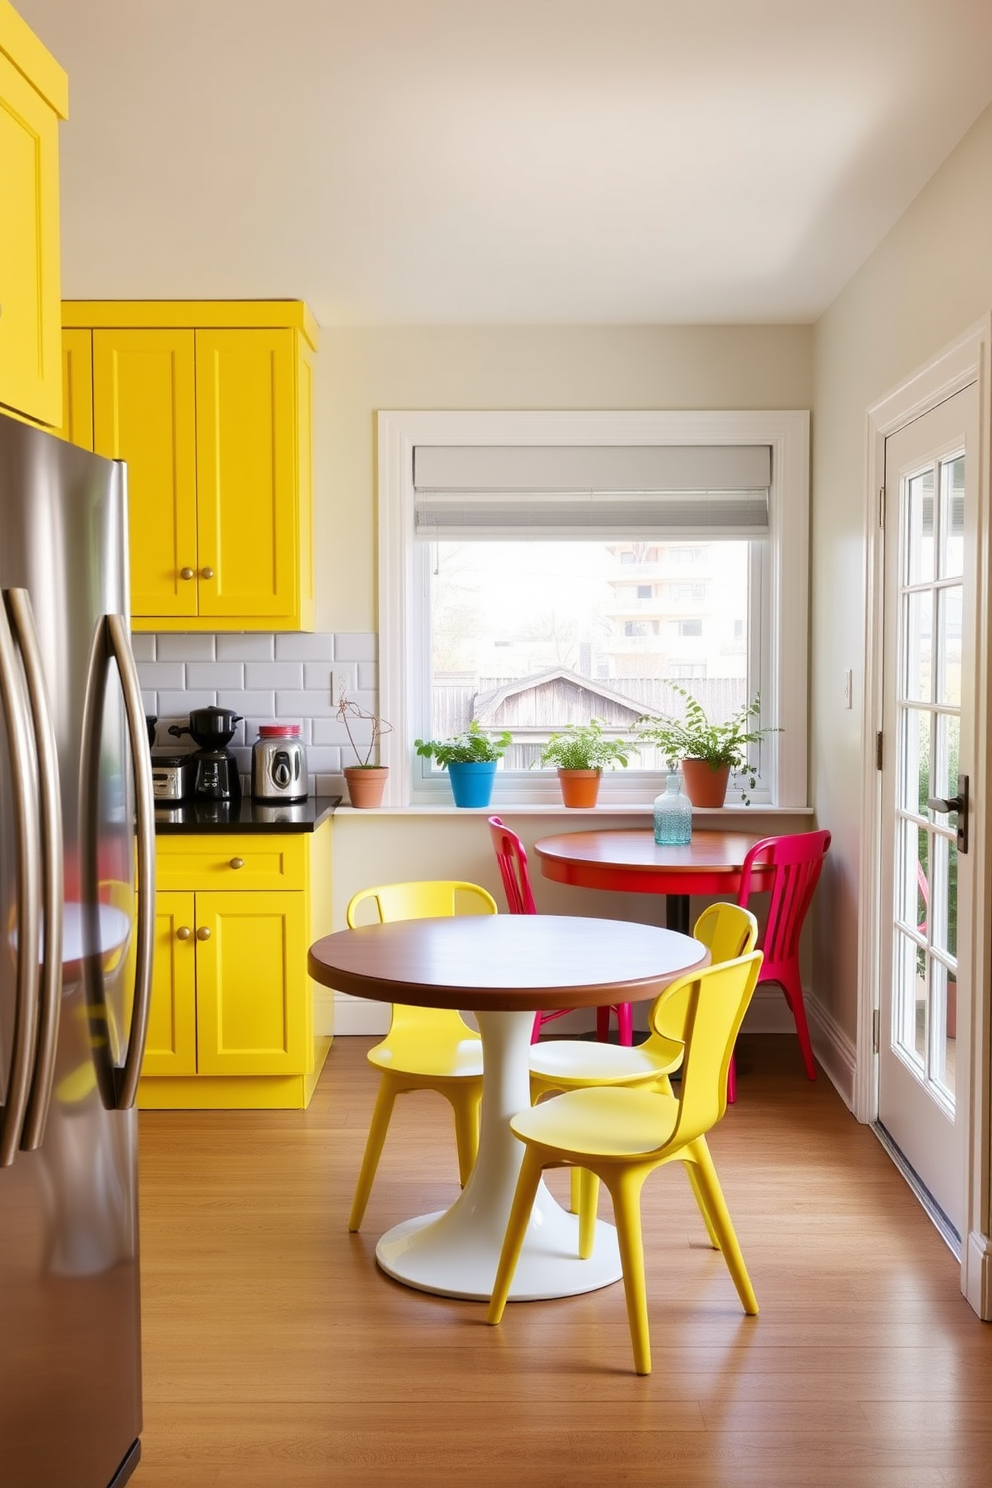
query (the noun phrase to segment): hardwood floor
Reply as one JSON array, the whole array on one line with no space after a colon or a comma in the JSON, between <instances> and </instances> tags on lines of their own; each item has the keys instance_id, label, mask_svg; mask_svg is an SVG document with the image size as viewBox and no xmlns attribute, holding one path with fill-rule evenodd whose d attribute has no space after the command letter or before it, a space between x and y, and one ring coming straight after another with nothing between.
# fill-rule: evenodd
<instances>
[{"instance_id":1,"label":"hardwood floor","mask_svg":"<svg viewBox=\"0 0 992 1488\"><path fill-rule=\"evenodd\" d=\"M682 1170L664 1169L645 1188L644 1210L654 1369L647 1379L634 1376L621 1286L580 1297L510 1306L499 1330L486 1327L483 1306L419 1294L387 1279L374 1265L374 1239L399 1219L446 1205L456 1194L454 1141L446 1104L430 1093L399 1101L361 1235L345 1227L377 1081L363 1056L372 1039L343 1038L333 1048L309 1112L143 1112L141 1124L145 1432L139 1488L377 1488L381 1485L540 1488L625 1484L720 1488L986 1488L992 1477L992 1330L977 1320L960 1295L956 1263L869 1131L852 1119L825 1078L807 1083L793 1039L753 1036L740 1043L738 1100L710 1142L761 1308L758 1318L744 1317L722 1259L711 1251ZM568 1179L555 1173L551 1186L563 1196Z\"/></svg>"}]
</instances>

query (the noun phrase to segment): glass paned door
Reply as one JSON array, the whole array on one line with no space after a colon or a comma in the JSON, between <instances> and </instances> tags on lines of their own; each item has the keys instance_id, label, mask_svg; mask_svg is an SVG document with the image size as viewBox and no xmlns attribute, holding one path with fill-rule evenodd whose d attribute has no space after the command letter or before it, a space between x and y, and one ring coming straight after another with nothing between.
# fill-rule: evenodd
<instances>
[{"instance_id":1,"label":"glass paned door","mask_svg":"<svg viewBox=\"0 0 992 1488\"><path fill-rule=\"evenodd\" d=\"M958 776L969 767L961 744L973 728L964 680L975 638L966 581L970 420L975 406L974 389L966 389L886 441L885 601L882 814L882 940L880 960L879 1120L959 1235L961 1226L964 1162L957 1111L964 1028L958 1005L958 985L968 970L959 963L959 923L968 903L961 898L963 859L957 842L958 812L944 809L958 797Z\"/></svg>"}]
</instances>

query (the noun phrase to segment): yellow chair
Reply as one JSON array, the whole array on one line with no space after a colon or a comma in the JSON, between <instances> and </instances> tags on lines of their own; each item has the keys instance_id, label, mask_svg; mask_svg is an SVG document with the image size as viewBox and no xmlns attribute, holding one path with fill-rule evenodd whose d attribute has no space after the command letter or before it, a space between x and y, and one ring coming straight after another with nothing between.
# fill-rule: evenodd
<instances>
[{"instance_id":1,"label":"yellow chair","mask_svg":"<svg viewBox=\"0 0 992 1488\"><path fill-rule=\"evenodd\" d=\"M615 1085L656 1088L671 1095L669 1075L681 1065L684 1050L680 1038L685 1009L678 1000L666 995L656 1009L647 1040L633 1047L578 1040L543 1040L531 1046L531 1099L536 1103L542 1095L598 1086ZM706 908L696 920L692 935L708 947L712 963L735 959L754 949L759 928L754 914L732 903L717 903ZM583 1181L580 1168L573 1168L571 1180L571 1211L583 1213ZM704 1220L707 1211L700 1200Z\"/></svg>"},{"instance_id":2,"label":"yellow chair","mask_svg":"<svg viewBox=\"0 0 992 1488\"><path fill-rule=\"evenodd\" d=\"M680 1160L694 1177L693 1187L704 1212L711 1237L722 1252L746 1313L757 1314L758 1306L706 1142L706 1133L724 1116L727 1103L727 1076L735 1040L758 978L763 955L756 951L740 958L710 966L677 980L652 1006L652 1025L663 1022L667 1006L683 1009L678 1019L685 1052L678 1096L651 1089L603 1087L571 1091L518 1114L511 1121L512 1131L526 1145L486 1321L495 1325L501 1320L543 1169L567 1166L585 1169L587 1189L604 1182L612 1194L636 1373L649 1374L651 1363L639 1194L648 1174L668 1162ZM584 1220L595 1209L584 1206L580 1221L580 1255L590 1255L594 1233Z\"/></svg>"},{"instance_id":3,"label":"yellow chair","mask_svg":"<svg viewBox=\"0 0 992 1488\"><path fill-rule=\"evenodd\" d=\"M417 1090L436 1090L450 1102L454 1115L460 1180L463 1187L473 1167L478 1148L482 1079L482 1050L479 1036L456 1011L393 1004L390 1027L385 1039L370 1050L367 1058L382 1074L349 1222L351 1232L360 1228L397 1095ZM480 886L460 881L420 881L373 887L355 894L346 908L346 922L351 929L360 925L359 907L370 901L379 922L452 916L461 912L496 914L498 906L492 896Z\"/></svg>"}]
</instances>

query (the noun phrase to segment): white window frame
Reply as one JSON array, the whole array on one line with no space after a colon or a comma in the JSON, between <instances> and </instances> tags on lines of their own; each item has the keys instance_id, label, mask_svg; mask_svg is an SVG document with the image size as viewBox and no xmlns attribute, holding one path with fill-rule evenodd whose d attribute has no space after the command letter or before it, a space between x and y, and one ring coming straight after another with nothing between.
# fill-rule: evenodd
<instances>
[{"instance_id":1,"label":"white window frame","mask_svg":"<svg viewBox=\"0 0 992 1488\"><path fill-rule=\"evenodd\" d=\"M385 803L392 807L451 802L446 780L422 783L412 742L418 727L418 695L427 677L426 602L414 533L413 453L416 445L654 445L759 444L772 446L768 538L751 543L756 562L761 565L763 602L759 637L752 637L752 670L761 676L762 714L780 727L762 746L762 775L769 794L765 803L782 809L807 807L809 415L807 411L441 411L391 410L378 412L379 656L379 711L393 729L381 739L381 762L391 768ZM554 772L536 772L525 782L513 775L494 797L494 810L522 801L551 803L560 798ZM650 801L653 786L630 771L604 772L602 804ZM510 780L519 782L518 794L508 799Z\"/></svg>"}]
</instances>

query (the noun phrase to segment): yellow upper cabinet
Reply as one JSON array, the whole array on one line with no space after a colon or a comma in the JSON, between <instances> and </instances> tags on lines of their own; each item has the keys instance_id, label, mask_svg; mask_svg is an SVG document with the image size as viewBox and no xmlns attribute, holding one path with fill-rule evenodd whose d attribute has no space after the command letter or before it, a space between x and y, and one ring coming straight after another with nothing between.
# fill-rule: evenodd
<instances>
[{"instance_id":1,"label":"yellow upper cabinet","mask_svg":"<svg viewBox=\"0 0 992 1488\"><path fill-rule=\"evenodd\" d=\"M63 308L67 416L62 433L85 444L84 350L70 339L82 333L90 335L93 447L100 454L128 461L131 605L135 630L304 630L313 628L311 417L311 376L317 328L301 302L67 302Z\"/></svg>"},{"instance_id":2,"label":"yellow upper cabinet","mask_svg":"<svg viewBox=\"0 0 992 1488\"><path fill-rule=\"evenodd\" d=\"M66 75L7 1L0 0L0 406L44 424L58 426L62 418L62 359L60 339L60 308L58 122L68 114L68 85Z\"/></svg>"}]
</instances>

